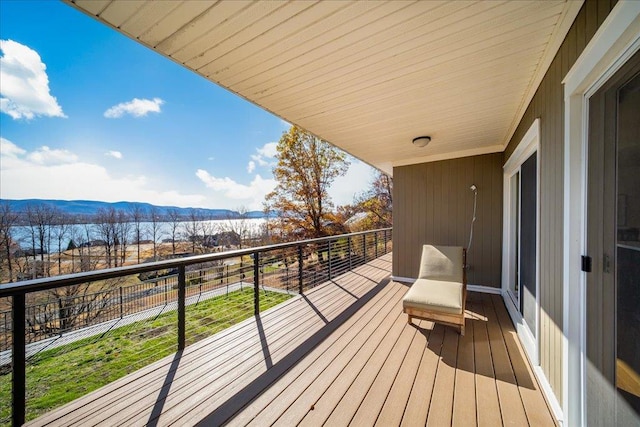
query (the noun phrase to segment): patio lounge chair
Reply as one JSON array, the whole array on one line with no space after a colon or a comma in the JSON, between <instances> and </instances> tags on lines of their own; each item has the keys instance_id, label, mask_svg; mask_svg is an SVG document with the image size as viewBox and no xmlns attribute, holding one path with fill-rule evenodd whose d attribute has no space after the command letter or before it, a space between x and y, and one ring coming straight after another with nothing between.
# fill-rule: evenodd
<instances>
[{"instance_id":1,"label":"patio lounge chair","mask_svg":"<svg viewBox=\"0 0 640 427\"><path fill-rule=\"evenodd\" d=\"M422 251L420 270L418 278L412 285L403 299L403 310L408 316L408 323L411 323L413 318L425 319L459 328L460 335L464 335L465 321L464 317L466 296L466 274L465 267L466 250L461 247L424 245Z\"/></svg>"}]
</instances>

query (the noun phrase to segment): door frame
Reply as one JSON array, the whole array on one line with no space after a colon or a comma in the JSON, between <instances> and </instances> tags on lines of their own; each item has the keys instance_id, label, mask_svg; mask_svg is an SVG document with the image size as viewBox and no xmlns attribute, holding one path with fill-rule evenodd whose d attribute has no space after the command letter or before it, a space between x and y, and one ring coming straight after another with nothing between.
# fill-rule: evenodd
<instances>
[{"instance_id":1,"label":"door frame","mask_svg":"<svg viewBox=\"0 0 640 427\"><path fill-rule=\"evenodd\" d=\"M586 226L587 205L586 201L588 137L588 100L640 47L640 1L619 1L610 13L563 80L565 109L564 151L563 286L563 381L562 404L565 425L583 425L586 420L586 379L585 375L586 333L586 293L584 289L587 274L581 270L581 256L585 254L587 233Z\"/></svg>"},{"instance_id":2,"label":"door frame","mask_svg":"<svg viewBox=\"0 0 640 427\"><path fill-rule=\"evenodd\" d=\"M540 291L539 287L540 279L540 159L539 151L540 142L540 119L536 118L508 160L503 167L503 237L502 278L502 293L505 304L530 361L533 366L539 366L539 341L540 331L539 324L540 302ZM533 154L537 155L536 170L536 265L536 293L535 330L530 330L518 308L513 301L508 285L509 279L513 274L510 261L514 255L512 249L512 243L515 238L513 234L512 220L511 179L514 174L519 171L522 164ZM520 235L520 230L515 231Z\"/></svg>"}]
</instances>

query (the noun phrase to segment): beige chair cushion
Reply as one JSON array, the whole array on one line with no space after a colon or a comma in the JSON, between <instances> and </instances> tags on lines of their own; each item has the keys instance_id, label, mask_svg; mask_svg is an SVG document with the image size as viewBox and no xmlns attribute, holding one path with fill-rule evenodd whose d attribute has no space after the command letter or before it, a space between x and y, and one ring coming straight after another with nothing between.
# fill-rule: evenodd
<instances>
[{"instance_id":1,"label":"beige chair cushion","mask_svg":"<svg viewBox=\"0 0 640 427\"><path fill-rule=\"evenodd\" d=\"M445 313L458 314L462 313L462 281L458 282L423 279L418 279L410 288L403 299L403 308L414 308L419 310L434 311Z\"/></svg>"},{"instance_id":2,"label":"beige chair cushion","mask_svg":"<svg viewBox=\"0 0 640 427\"><path fill-rule=\"evenodd\" d=\"M463 247L423 245L423 248L418 279L429 279L463 283Z\"/></svg>"}]
</instances>

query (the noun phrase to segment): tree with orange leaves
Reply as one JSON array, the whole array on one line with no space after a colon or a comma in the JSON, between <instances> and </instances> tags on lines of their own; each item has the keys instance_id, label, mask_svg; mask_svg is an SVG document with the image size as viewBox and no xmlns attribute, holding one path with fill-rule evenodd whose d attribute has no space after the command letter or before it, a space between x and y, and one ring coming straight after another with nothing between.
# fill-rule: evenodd
<instances>
[{"instance_id":1,"label":"tree with orange leaves","mask_svg":"<svg viewBox=\"0 0 640 427\"><path fill-rule=\"evenodd\" d=\"M328 190L333 181L347 172L349 164L344 153L327 142L293 125L289 131L283 134L277 146L277 154L278 162L273 171L274 176L278 183L274 191L266 195L265 210L275 213L277 218L269 221L269 233L271 239L280 241L319 237L329 234L332 216L330 214L333 206Z\"/></svg>"}]
</instances>

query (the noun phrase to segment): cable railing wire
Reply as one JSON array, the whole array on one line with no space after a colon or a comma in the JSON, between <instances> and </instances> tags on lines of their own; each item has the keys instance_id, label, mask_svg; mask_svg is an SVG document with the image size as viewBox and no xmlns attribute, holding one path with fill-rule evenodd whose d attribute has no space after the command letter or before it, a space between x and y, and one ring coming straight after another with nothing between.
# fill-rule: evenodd
<instances>
[{"instance_id":1,"label":"cable railing wire","mask_svg":"<svg viewBox=\"0 0 640 427\"><path fill-rule=\"evenodd\" d=\"M0 301L13 309L0 312L0 374L7 375L10 368L13 383L11 417L14 426L24 423L27 409L31 417L39 414L31 409L42 406L33 395L37 395L39 384L48 384L43 377L57 375L59 369L44 370L55 357L74 356L72 364L79 370L84 366L88 367L87 380L93 374L110 382L197 342L321 284L331 280L386 253L391 251L391 229L378 230L162 261L99 271L33 280L0 286ZM24 399L27 388L30 396L29 403ZM105 385L96 383L89 386L95 388ZM30 377L25 374L28 365ZM9 421L0 416L0 422Z\"/></svg>"}]
</instances>

